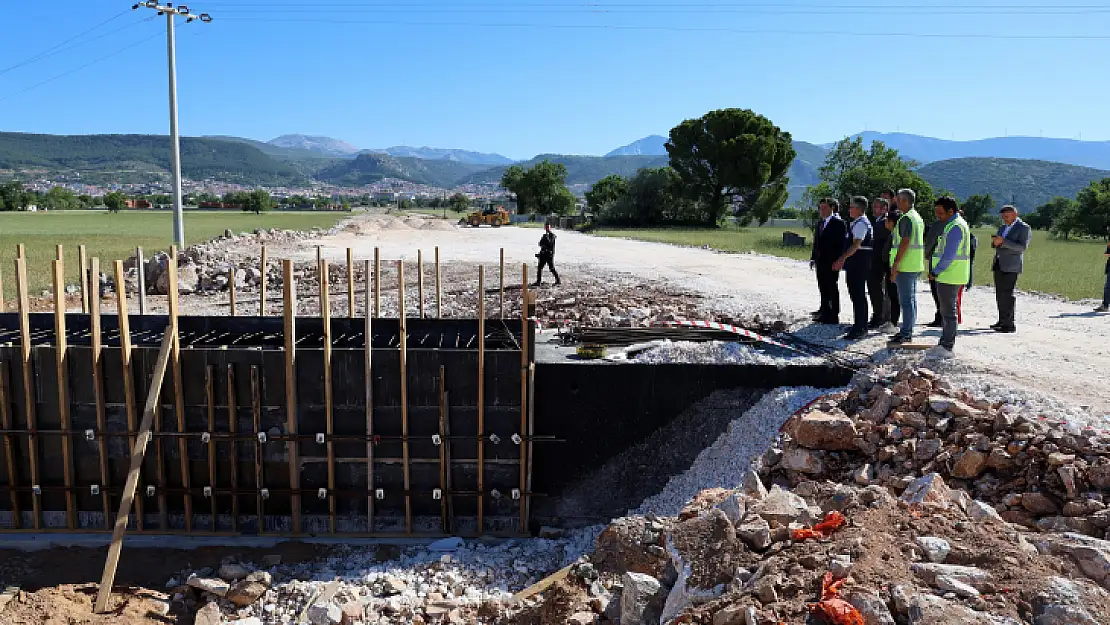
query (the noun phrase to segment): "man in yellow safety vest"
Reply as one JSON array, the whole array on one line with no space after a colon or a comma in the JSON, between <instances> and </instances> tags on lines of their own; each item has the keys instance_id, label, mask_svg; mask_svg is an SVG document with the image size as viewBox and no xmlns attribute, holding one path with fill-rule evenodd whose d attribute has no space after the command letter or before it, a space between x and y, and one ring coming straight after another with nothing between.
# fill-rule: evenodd
<instances>
[{"instance_id":1,"label":"man in yellow safety vest","mask_svg":"<svg viewBox=\"0 0 1110 625\"><path fill-rule=\"evenodd\" d=\"M899 332L891 337L890 342L893 346L911 341L917 317L916 292L918 278L925 268L923 237L925 229L923 220L915 208L916 193L911 189L901 189L897 194L898 209L901 215L894 227L890 251L891 281L895 283L902 315L902 320Z\"/></svg>"},{"instance_id":2,"label":"man in yellow safety vest","mask_svg":"<svg viewBox=\"0 0 1110 625\"><path fill-rule=\"evenodd\" d=\"M971 243L970 228L959 212L958 204L954 198L945 196L936 200L935 213L937 220L944 226L932 258L930 278L936 283L942 321L942 333L938 346L929 351L932 356L948 358L952 356L958 329L958 306L962 291L969 282L971 270Z\"/></svg>"}]
</instances>

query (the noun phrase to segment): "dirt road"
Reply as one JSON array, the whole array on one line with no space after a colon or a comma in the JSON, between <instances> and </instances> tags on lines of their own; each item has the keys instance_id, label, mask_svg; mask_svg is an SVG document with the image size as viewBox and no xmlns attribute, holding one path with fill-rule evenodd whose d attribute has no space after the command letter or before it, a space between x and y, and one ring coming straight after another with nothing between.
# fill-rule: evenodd
<instances>
[{"instance_id":1,"label":"dirt road","mask_svg":"<svg viewBox=\"0 0 1110 625\"><path fill-rule=\"evenodd\" d=\"M1091 313L1093 307L1036 295L1020 294L1017 307L1018 334L1000 335L987 329L997 318L993 288L975 288L964 297L964 321L957 344L956 372L979 374L1010 388L1036 390L1078 406L1088 406L1097 416L1110 415L1110 386L1105 383L1110 370L1110 317ZM573 281L576 275L618 272L655 280L705 295L719 311L744 317L761 316L803 321L818 303L815 280L805 263L757 254L721 254L713 251L626 240L595 237L559 230L556 262L564 281ZM437 245L443 262L485 263L490 269L498 265L500 248L504 248L508 265L518 268L527 261L533 268L541 230L524 228L457 228L444 223L407 225L394 223L382 228L381 217L358 217L346 232L318 240L326 257L337 262L344 261L347 247L353 247L357 258L371 257L378 246L384 259L414 259L419 248L429 262ZM935 310L925 283L918 289L919 321L930 321ZM315 255L315 247L303 245L277 251L280 255L307 260ZM852 348L876 352L883 350L886 337L876 334ZM802 328L797 331L814 339L833 340L832 328ZM919 327L924 342L935 342L939 331ZM848 312L851 306L842 282L842 308Z\"/></svg>"}]
</instances>

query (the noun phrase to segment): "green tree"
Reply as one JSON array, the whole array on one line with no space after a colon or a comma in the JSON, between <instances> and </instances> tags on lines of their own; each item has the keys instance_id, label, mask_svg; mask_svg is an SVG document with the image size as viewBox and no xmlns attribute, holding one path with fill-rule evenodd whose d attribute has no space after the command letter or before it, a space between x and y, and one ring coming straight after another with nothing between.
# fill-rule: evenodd
<instances>
[{"instance_id":1,"label":"green tree","mask_svg":"<svg viewBox=\"0 0 1110 625\"><path fill-rule=\"evenodd\" d=\"M1110 178L1105 178L1099 181L1091 182L1087 188L1081 190L1077 195L1075 208L1076 222L1079 234L1091 237L1104 238L1110 238Z\"/></svg>"},{"instance_id":2,"label":"green tree","mask_svg":"<svg viewBox=\"0 0 1110 625\"><path fill-rule=\"evenodd\" d=\"M795 158L791 135L781 130L766 118L750 110L724 109L711 112L700 118L687 120L672 129L666 146L672 168L677 172L691 196L705 204L705 225L716 225L724 216L730 205L738 205L737 214L743 224L757 219L762 224L781 207L787 198L788 171Z\"/></svg>"},{"instance_id":3,"label":"green tree","mask_svg":"<svg viewBox=\"0 0 1110 625\"><path fill-rule=\"evenodd\" d=\"M637 226L660 225L696 224L704 222L704 216L698 212L699 205L685 196L682 191L682 181L676 171L669 167L641 169L627 184L627 190L624 196L616 202L609 204L600 216L603 222Z\"/></svg>"},{"instance_id":4,"label":"green tree","mask_svg":"<svg viewBox=\"0 0 1110 625\"><path fill-rule=\"evenodd\" d=\"M80 207L80 203L75 193L63 187L55 187L42 196L41 201L42 207L48 210L72 210Z\"/></svg>"},{"instance_id":5,"label":"green tree","mask_svg":"<svg viewBox=\"0 0 1110 625\"><path fill-rule=\"evenodd\" d=\"M110 212L117 213L121 211L126 206L127 198L121 191L114 191L105 195L103 200L105 205Z\"/></svg>"},{"instance_id":6,"label":"green tree","mask_svg":"<svg viewBox=\"0 0 1110 625\"><path fill-rule=\"evenodd\" d=\"M456 193L450 197L448 204L452 211L459 213L467 212L470 206L470 201L469 197L462 193Z\"/></svg>"},{"instance_id":7,"label":"green tree","mask_svg":"<svg viewBox=\"0 0 1110 625\"><path fill-rule=\"evenodd\" d=\"M973 195L967 198L961 205L965 220L973 227L978 226L986 222L996 211L996 202L989 193L982 195Z\"/></svg>"},{"instance_id":8,"label":"green tree","mask_svg":"<svg viewBox=\"0 0 1110 625\"><path fill-rule=\"evenodd\" d=\"M851 196L860 195L873 199L881 195L883 190L908 188L915 191L918 210L925 221L930 222L934 219L933 206L936 195L930 184L914 171L918 164L911 160L903 160L896 150L885 146L882 142L873 142L869 149L864 149L861 137L843 139L829 152L819 172L822 184L807 189L806 196L809 208L814 208L821 197L832 197L840 200L841 206L845 208Z\"/></svg>"},{"instance_id":9,"label":"green tree","mask_svg":"<svg viewBox=\"0 0 1110 625\"><path fill-rule=\"evenodd\" d=\"M619 175L609 175L595 183L585 194L586 203L592 211L598 214L603 213L608 206L618 201L628 193L629 180Z\"/></svg>"},{"instance_id":10,"label":"green tree","mask_svg":"<svg viewBox=\"0 0 1110 625\"><path fill-rule=\"evenodd\" d=\"M273 207L273 200L270 194L266 190L259 189L244 194L242 198L242 210L245 212L254 212L257 216L264 212L269 212Z\"/></svg>"},{"instance_id":11,"label":"green tree","mask_svg":"<svg viewBox=\"0 0 1110 625\"><path fill-rule=\"evenodd\" d=\"M575 198L566 186L567 168L562 164L544 160L527 170L520 166L509 167L502 176L501 185L517 197L518 212L525 214L533 212L544 215L559 214L569 214L574 211Z\"/></svg>"},{"instance_id":12,"label":"green tree","mask_svg":"<svg viewBox=\"0 0 1110 625\"><path fill-rule=\"evenodd\" d=\"M1075 210L1075 200L1070 198L1062 197L1056 197L1045 204L1038 207L1030 214L1025 217L1025 221L1029 224L1031 228L1039 230L1051 230L1059 219L1069 212Z\"/></svg>"},{"instance_id":13,"label":"green tree","mask_svg":"<svg viewBox=\"0 0 1110 625\"><path fill-rule=\"evenodd\" d=\"M18 181L12 181L0 186L0 210L5 211L17 211L26 210L29 203L29 199L22 183Z\"/></svg>"},{"instance_id":14,"label":"green tree","mask_svg":"<svg viewBox=\"0 0 1110 625\"><path fill-rule=\"evenodd\" d=\"M82 208L90 208L95 206L95 201L93 197L87 194L82 194L78 196L78 200L80 203Z\"/></svg>"}]
</instances>

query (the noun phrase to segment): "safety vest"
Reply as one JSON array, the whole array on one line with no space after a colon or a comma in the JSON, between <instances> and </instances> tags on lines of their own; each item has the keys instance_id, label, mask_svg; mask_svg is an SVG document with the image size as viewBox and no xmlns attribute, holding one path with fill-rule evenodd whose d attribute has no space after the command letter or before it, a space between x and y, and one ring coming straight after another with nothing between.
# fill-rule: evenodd
<instances>
[{"instance_id":1,"label":"safety vest","mask_svg":"<svg viewBox=\"0 0 1110 625\"><path fill-rule=\"evenodd\" d=\"M925 271L925 261L923 237L924 233L924 223L916 209L912 209L900 217L899 222L903 219L909 219L912 225L910 241L910 245L903 256L900 266L894 266L902 240L898 224L894 227L890 257L892 269L905 273L917 273Z\"/></svg>"},{"instance_id":2,"label":"safety vest","mask_svg":"<svg viewBox=\"0 0 1110 625\"><path fill-rule=\"evenodd\" d=\"M937 283L953 285L965 285L970 281L971 267L970 253L971 245L969 226L961 216L957 215L955 219L951 220L946 226L933 255L933 266L936 267L940 262L948 243L950 233L954 228L958 228L962 235L959 248L950 265L936 277Z\"/></svg>"}]
</instances>

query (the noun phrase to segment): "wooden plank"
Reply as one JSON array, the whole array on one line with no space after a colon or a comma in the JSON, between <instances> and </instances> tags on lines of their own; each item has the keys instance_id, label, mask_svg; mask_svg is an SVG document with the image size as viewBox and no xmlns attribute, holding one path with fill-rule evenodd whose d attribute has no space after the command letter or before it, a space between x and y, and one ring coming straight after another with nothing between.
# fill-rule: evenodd
<instances>
[{"instance_id":1,"label":"wooden plank","mask_svg":"<svg viewBox=\"0 0 1110 625\"><path fill-rule=\"evenodd\" d=\"M174 409L177 425L177 432L183 434L186 430L186 422L184 406L184 394L182 373L180 360L179 303L179 286L177 272L178 251L175 245L171 247L168 278L169 282L168 306L170 323L174 337L171 356L171 367L174 396ZM182 485L185 490L184 501L185 527L187 532L192 531L192 509L191 478L189 464L187 440L183 435L177 440Z\"/></svg>"},{"instance_id":2,"label":"wooden plank","mask_svg":"<svg viewBox=\"0 0 1110 625\"><path fill-rule=\"evenodd\" d=\"M214 365L205 365L205 380L207 419L207 431L209 435L209 441L207 446L209 486L212 491L210 499L211 519L211 525L212 531L218 531L218 517L217 498L215 494L217 477L216 444L212 436L215 432L215 422L216 404L214 378Z\"/></svg>"},{"instance_id":3,"label":"wooden plank","mask_svg":"<svg viewBox=\"0 0 1110 625\"><path fill-rule=\"evenodd\" d=\"M18 494L16 490L17 484L17 474L15 468L15 444L12 434L7 433L3 435L4 443L5 458L12 514L12 524L15 529L22 529L21 513ZM0 426L5 430L13 429L11 418L11 396L9 383L7 362L0 361Z\"/></svg>"},{"instance_id":4,"label":"wooden plank","mask_svg":"<svg viewBox=\"0 0 1110 625\"><path fill-rule=\"evenodd\" d=\"M122 547L122 541L127 528L130 509L137 485L146 447L150 437L152 424L174 339L171 329L167 326L154 369L152 381L147 397L136 445L131 455L130 467L116 519L112 538L95 605L95 613L105 613L108 609L108 605Z\"/></svg>"},{"instance_id":5,"label":"wooden plank","mask_svg":"<svg viewBox=\"0 0 1110 625\"><path fill-rule=\"evenodd\" d=\"M261 419L261 390L259 376L259 369L258 365L251 365L250 370L250 377L252 398L252 420L255 437L255 452L254 456L255 472L256 507L258 522L258 534L265 534L265 500L261 492L265 487L263 454L264 450L263 444L257 433L262 432Z\"/></svg>"},{"instance_id":6,"label":"wooden plank","mask_svg":"<svg viewBox=\"0 0 1110 625\"><path fill-rule=\"evenodd\" d=\"M16 245L16 259L26 259L25 249L25 245L21 243Z\"/></svg>"},{"instance_id":7,"label":"wooden plank","mask_svg":"<svg viewBox=\"0 0 1110 625\"><path fill-rule=\"evenodd\" d=\"M122 260L115 260L114 265L115 283L117 287L117 316L120 334L121 369L125 403L125 408L128 432L136 432L138 425L134 399L135 391L132 363L132 346L129 322L129 315L126 294L120 285L124 285L124 269ZM137 527L140 532L144 529L143 500L141 496L135 502ZM129 449L133 454L136 444L136 437L132 434L129 438ZM142 480L140 475L138 488L142 490ZM140 253L141 260L141 248L138 248ZM140 294L142 289L140 281Z\"/></svg>"},{"instance_id":8,"label":"wooden plank","mask_svg":"<svg viewBox=\"0 0 1110 625\"><path fill-rule=\"evenodd\" d=\"M528 366L528 334L527 330L528 322L527 310L528 290L528 270L526 262L522 267L523 274L522 281L521 320L522 324L521 351L521 424L520 429L522 440L520 447L520 490L521 494L520 503L520 532L524 535L528 530L528 516L527 495L528 491L526 461L531 443L527 419L528 415L528 395L529 389Z\"/></svg>"},{"instance_id":9,"label":"wooden plank","mask_svg":"<svg viewBox=\"0 0 1110 625\"><path fill-rule=\"evenodd\" d=\"M348 310L348 318L355 318L355 291L354 264L353 249L349 247L346 249L347 271L347 288Z\"/></svg>"},{"instance_id":10,"label":"wooden plank","mask_svg":"<svg viewBox=\"0 0 1110 625\"><path fill-rule=\"evenodd\" d=\"M426 318L424 286L424 275L422 250L418 249L417 268L418 266L418 286L419 302L418 306L419 312L419 317L422 319Z\"/></svg>"},{"instance_id":11,"label":"wooden plank","mask_svg":"<svg viewBox=\"0 0 1110 625\"><path fill-rule=\"evenodd\" d=\"M232 266L231 277L228 284L230 316L235 318L237 315L237 275L239 271L238 267Z\"/></svg>"},{"instance_id":12,"label":"wooden plank","mask_svg":"<svg viewBox=\"0 0 1110 625\"><path fill-rule=\"evenodd\" d=\"M374 270L373 274L374 286L374 301L373 316L380 319L380 297L381 281L380 248L374 247Z\"/></svg>"},{"instance_id":13,"label":"wooden plank","mask_svg":"<svg viewBox=\"0 0 1110 625\"><path fill-rule=\"evenodd\" d=\"M441 527L445 533L449 531L448 526L447 495L447 479L448 467L446 461L446 455L447 437L445 424L446 420L446 409L445 398L446 394L445 377L445 367L441 365L439 371L439 433L441 441L439 447L440 479L441 503Z\"/></svg>"},{"instance_id":14,"label":"wooden plank","mask_svg":"<svg viewBox=\"0 0 1110 625\"><path fill-rule=\"evenodd\" d=\"M142 247L136 247L136 256L138 275L138 304L140 316L145 315L146 309L146 291L145 268L145 261ZM122 292L122 286L124 283L117 280L117 289ZM141 497L136 503L137 507L141 504Z\"/></svg>"},{"instance_id":15,"label":"wooden plank","mask_svg":"<svg viewBox=\"0 0 1110 625\"><path fill-rule=\"evenodd\" d=\"M237 400L236 393L234 365L229 362L226 366L227 409L229 424L229 432L232 436L230 443L230 458L229 462L230 480L232 493L231 500L231 524L232 532L238 532L239 513L238 452L238 441L236 437L238 430Z\"/></svg>"},{"instance_id":16,"label":"wooden plank","mask_svg":"<svg viewBox=\"0 0 1110 625\"><path fill-rule=\"evenodd\" d=\"M37 428L35 383L32 356L29 314L28 284L25 257L20 243L19 257L15 260L17 289L17 305L20 323L21 364L25 420L26 429L30 431L28 435L28 457L30 468L32 485L40 485L40 477L38 467L39 454L38 437L34 432ZM38 530L42 528L41 509L41 501L39 495L32 495L33 515L33 529Z\"/></svg>"},{"instance_id":17,"label":"wooden plank","mask_svg":"<svg viewBox=\"0 0 1110 625\"><path fill-rule=\"evenodd\" d=\"M399 349L400 391L402 424L403 472L403 482L405 493L405 500L406 534L412 534L412 512L410 488L410 465L408 433L409 432L408 413L407 356L407 326L405 306L405 285L403 261L397 261L398 279L399 314Z\"/></svg>"},{"instance_id":18,"label":"wooden plank","mask_svg":"<svg viewBox=\"0 0 1110 625\"><path fill-rule=\"evenodd\" d=\"M510 604L518 603L545 591L561 580L566 578L575 565L573 564L562 569L512 596L510 600Z\"/></svg>"},{"instance_id":19,"label":"wooden plank","mask_svg":"<svg viewBox=\"0 0 1110 625\"><path fill-rule=\"evenodd\" d=\"M0 592L0 613L2 613L9 603L19 594L20 590L19 586L6 586L1 594Z\"/></svg>"},{"instance_id":20,"label":"wooden plank","mask_svg":"<svg viewBox=\"0 0 1110 625\"><path fill-rule=\"evenodd\" d=\"M440 251L438 245L435 248L435 291L436 317L442 319L442 308L441 285Z\"/></svg>"},{"instance_id":21,"label":"wooden plank","mask_svg":"<svg viewBox=\"0 0 1110 625\"><path fill-rule=\"evenodd\" d=\"M500 309L499 318L504 319L505 315L505 251L503 247L500 250L499 288L499 305Z\"/></svg>"},{"instance_id":22,"label":"wooden plank","mask_svg":"<svg viewBox=\"0 0 1110 625\"><path fill-rule=\"evenodd\" d=\"M260 283L259 312L259 316L263 317L267 315L267 298L268 276L268 253L267 246L263 245L261 251L261 259L260 261L262 276Z\"/></svg>"},{"instance_id":23,"label":"wooden plank","mask_svg":"<svg viewBox=\"0 0 1110 625\"><path fill-rule=\"evenodd\" d=\"M64 260L64 252L63 254L64 249L62 244L56 244L56 260L60 261Z\"/></svg>"},{"instance_id":24,"label":"wooden plank","mask_svg":"<svg viewBox=\"0 0 1110 625\"><path fill-rule=\"evenodd\" d=\"M915 351L924 351L935 347L935 344L917 343L904 343L898 344L892 343L888 343L887 348L892 350Z\"/></svg>"},{"instance_id":25,"label":"wooden plank","mask_svg":"<svg viewBox=\"0 0 1110 625\"><path fill-rule=\"evenodd\" d=\"M477 512L477 533L481 536L484 532L484 453L485 443L484 420L484 402L485 398L484 379L485 357L485 297L484 266L479 266L478 291L478 358L477 403L478 455L477 478L478 503Z\"/></svg>"},{"instance_id":26,"label":"wooden plank","mask_svg":"<svg viewBox=\"0 0 1110 625\"><path fill-rule=\"evenodd\" d=\"M323 330L323 364L326 438L326 449L328 460L327 476L328 484L329 530L333 535L336 531L336 502L334 493L336 488L334 444L332 437L334 430L334 415L332 377L332 336L330 306L328 262L322 259L319 265L321 314Z\"/></svg>"},{"instance_id":27,"label":"wooden plank","mask_svg":"<svg viewBox=\"0 0 1110 625\"><path fill-rule=\"evenodd\" d=\"M90 293L89 295L90 281L88 259L86 246L82 243L79 248L80 287L82 302L82 313L89 314L90 310Z\"/></svg>"},{"instance_id":28,"label":"wooden plank","mask_svg":"<svg viewBox=\"0 0 1110 625\"><path fill-rule=\"evenodd\" d=\"M283 273L283 326L285 361L286 428L289 435L295 436L298 432L296 408L296 340L295 323L297 304L296 287L292 260L286 259L282 261ZM301 516L299 445L294 440L286 442L289 460L289 479L291 491L292 523L294 535L300 535L302 530Z\"/></svg>"},{"instance_id":29,"label":"wooden plank","mask_svg":"<svg viewBox=\"0 0 1110 625\"><path fill-rule=\"evenodd\" d=\"M373 421L373 380L372 355L373 351L372 314L370 299L366 297L366 303L364 351L365 363L366 431L367 439L366 447L367 467L367 531L374 532L374 507L375 497L374 476ZM372 268L371 261L367 260L365 264L365 278L369 293L369 282Z\"/></svg>"},{"instance_id":30,"label":"wooden plank","mask_svg":"<svg viewBox=\"0 0 1110 625\"><path fill-rule=\"evenodd\" d=\"M65 431L71 431L70 406L69 399L66 324L66 307L64 277L64 261L56 260L52 263L55 311L55 358L57 381L58 406L61 429ZM73 489L73 461L71 437L63 436L60 441L62 446L63 477L66 490L65 494L67 525L72 531L77 528L77 510L75 496Z\"/></svg>"},{"instance_id":31,"label":"wooden plank","mask_svg":"<svg viewBox=\"0 0 1110 625\"><path fill-rule=\"evenodd\" d=\"M106 530L111 527L111 505L109 491L110 481L108 467L107 424L105 410L105 401L102 370L102 350L101 301L98 288L95 293L90 293L90 328L94 394L96 406L97 435L100 475L100 486ZM94 256L91 260L91 274L99 277L100 259Z\"/></svg>"}]
</instances>

